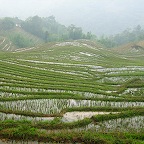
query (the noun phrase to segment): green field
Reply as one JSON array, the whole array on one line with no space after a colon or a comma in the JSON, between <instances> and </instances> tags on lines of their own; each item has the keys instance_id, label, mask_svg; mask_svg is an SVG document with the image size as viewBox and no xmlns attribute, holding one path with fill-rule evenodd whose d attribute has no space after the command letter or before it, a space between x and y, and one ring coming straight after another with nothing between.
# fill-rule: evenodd
<instances>
[{"instance_id":1,"label":"green field","mask_svg":"<svg viewBox=\"0 0 144 144\"><path fill-rule=\"evenodd\" d=\"M144 49L138 50L130 46L125 46L113 49L107 49L94 42L86 40L77 40L79 41L74 41L55 43L49 43L26 50L14 51L0 51L0 136L1 140L0 143L4 143L8 138L11 143L18 141L30 143L33 141L38 141L48 143L68 143L113 144L120 143L137 144L144 143L144 64L143 60L144 56ZM4 44L4 39L0 37L0 43Z\"/></svg>"}]
</instances>

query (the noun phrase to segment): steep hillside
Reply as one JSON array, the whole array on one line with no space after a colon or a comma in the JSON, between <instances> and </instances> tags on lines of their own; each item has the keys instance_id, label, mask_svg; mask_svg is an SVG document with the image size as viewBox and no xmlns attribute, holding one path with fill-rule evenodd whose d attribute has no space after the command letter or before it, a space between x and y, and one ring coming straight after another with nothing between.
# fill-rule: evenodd
<instances>
[{"instance_id":1,"label":"steep hillside","mask_svg":"<svg viewBox=\"0 0 144 144\"><path fill-rule=\"evenodd\" d=\"M0 50L5 51L15 51L16 49L23 48L23 47L26 48L32 47L41 43L44 43L42 42L44 41L39 38L25 31L19 27L15 27L15 28L5 31L0 31L1 38L0 39L1 43L0 41Z\"/></svg>"},{"instance_id":2,"label":"steep hillside","mask_svg":"<svg viewBox=\"0 0 144 144\"><path fill-rule=\"evenodd\" d=\"M0 51L12 51L16 48L15 47L9 39L5 37L0 37Z\"/></svg>"}]
</instances>

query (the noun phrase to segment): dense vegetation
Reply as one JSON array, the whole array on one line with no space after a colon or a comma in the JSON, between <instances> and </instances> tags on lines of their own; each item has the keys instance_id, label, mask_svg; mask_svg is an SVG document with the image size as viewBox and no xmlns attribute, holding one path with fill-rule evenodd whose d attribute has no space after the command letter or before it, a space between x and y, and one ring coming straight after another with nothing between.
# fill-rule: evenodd
<instances>
[{"instance_id":1,"label":"dense vegetation","mask_svg":"<svg viewBox=\"0 0 144 144\"><path fill-rule=\"evenodd\" d=\"M144 40L144 28L143 30L139 24L138 26L132 29L127 29L121 33L114 35L108 36L104 36L104 35L97 40L104 45L109 48L115 47L126 44L132 42L137 42L143 40Z\"/></svg>"},{"instance_id":2,"label":"dense vegetation","mask_svg":"<svg viewBox=\"0 0 144 144\"><path fill-rule=\"evenodd\" d=\"M71 25L68 27L65 26L60 24L56 21L54 16L46 17L47 18L42 18L38 16L33 16L35 17L30 17L25 20L21 20L16 17L17 18L9 18L7 17L3 19L0 19L0 34L1 36L9 38L13 43L16 47L20 48L31 47L35 45L36 44L35 39L32 38L23 33L26 32L32 35L37 37L43 41L45 42L60 41L72 40L83 39L90 39L92 38L92 34L89 32L86 34L83 33L82 28L78 27L74 26L76 25ZM18 30L23 30L24 32L19 33Z\"/></svg>"},{"instance_id":3,"label":"dense vegetation","mask_svg":"<svg viewBox=\"0 0 144 144\"><path fill-rule=\"evenodd\" d=\"M71 25L67 27L61 24L56 21L54 16L47 17L45 18L37 16L32 16L34 17L30 17L25 20L21 20L16 17L17 18L11 18L5 17L7 18L0 19L0 35L4 37L6 37L18 48L32 47L38 44L38 43L49 42L56 42L60 41L73 40L84 39L93 40L98 42L104 46L108 48L116 47L122 45L132 42L134 43L139 41L144 40L144 32L143 28L139 25L132 29L127 29L121 33L115 35L107 36L104 35L100 37L97 37L90 32L84 33L81 27L76 27L75 25L71 24Z\"/></svg>"}]
</instances>

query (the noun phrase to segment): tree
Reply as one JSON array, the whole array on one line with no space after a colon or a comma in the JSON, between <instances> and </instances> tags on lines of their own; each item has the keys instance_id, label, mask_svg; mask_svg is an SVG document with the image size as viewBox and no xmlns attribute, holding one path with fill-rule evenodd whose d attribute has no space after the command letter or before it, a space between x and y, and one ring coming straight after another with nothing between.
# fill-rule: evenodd
<instances>
[{"instance_id":1,"label":"tree","mask_svg":"<svg viewBox=\"0 0 144 144\"><path fill-rule=\"evenodd\" d=\"M28 18L24 23L23 21L22 28L31 33L41 38L45 37L44 36L44 34L42 28L42 19L40 17L36 16Z\"/></svg>"},{"instance_id":2,"label":"tree","mask_svg":"<svg viewBox=\"0 0 144 144\"><path fill-rule=\"evenodd\" d=\"M82 30L80 27L76 27L75 25L71 25L68 27L69 37L71 39L76 40L77 39L81 39L83 35Z\"/></svg>"},{"instance_id":3,"label":"tree","mask_svg":"<svg viewBox=\"0 0 144 144\"><path fill-rule=\"evenodd\" d=\"M87 32L86 38L90 40L92 37L92 36L91 32Z\"/></svg>"},{"instance_id":4,"label":"tree","mask_svg":"<svg viewBox=\"0 0 144 144\"><path fill-rule=\"evenodd\" d=\"M33 46L34 44L31 40L19 34L17 34L13 35L10 39L18 48L22 48L29 47Z\"/></svg>"}]
</instances>

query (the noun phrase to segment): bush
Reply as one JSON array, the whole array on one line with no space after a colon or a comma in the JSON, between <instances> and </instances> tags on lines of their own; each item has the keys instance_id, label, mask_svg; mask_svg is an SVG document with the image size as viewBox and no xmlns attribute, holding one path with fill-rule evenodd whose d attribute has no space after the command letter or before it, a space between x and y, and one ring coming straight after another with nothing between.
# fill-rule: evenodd
<instances>
[{"instance_id":1,"label":"bush","mask_svg":"<svg viewBox=\"0 0 144 144\"><path fill-rule=\"evenodd\" d=\"M11 37L11 41L19 48L21 48L30 47L34 45L33 41L19 34L15 34L15 35Z\"/></svg>"}]
</instances>

